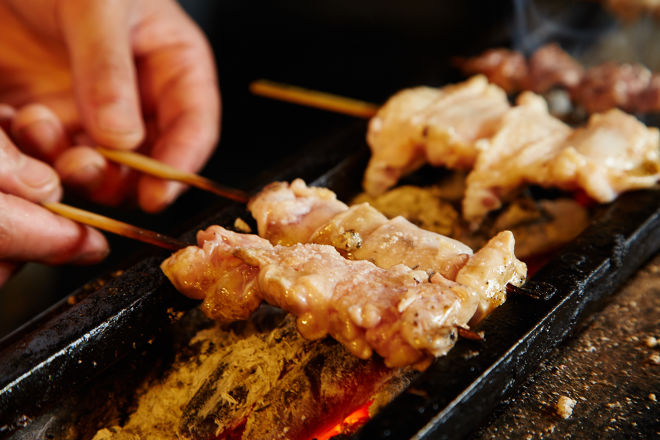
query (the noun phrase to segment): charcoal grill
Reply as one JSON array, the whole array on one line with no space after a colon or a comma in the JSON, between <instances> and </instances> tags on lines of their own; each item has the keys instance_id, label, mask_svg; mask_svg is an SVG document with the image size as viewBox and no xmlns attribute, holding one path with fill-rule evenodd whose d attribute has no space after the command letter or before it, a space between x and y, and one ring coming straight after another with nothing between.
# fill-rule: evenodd
<instances>
[{"instance_id":1,"label":"charcoal grill","mask_svg":"<svg viewBox=\"0 0 660 440\"><path fill-rule=\"evenodd\" d=\"M544 292L542 300L513 295L482 324L486 342L459 341L449 355L438 359L403 392L351 437L355 439L392 438L459 438L465 436L489 415L496 404L518 386L549 351L572 333L578 322L595 309L652 255L660 249L660 190L649 190L625 194L597 215L590 227L530 279L526 286ZM32 438L36 435L54 438L66 438L67 426L80 421L82 400L89 409L86 418L97 422L111 412L112 400L120 401L138 381L140 369L171 356L168 348L174 336L171 331L181 314L188 313L196 304L176 293L157 267L166 253L155 252L119 273L74 291L68 300L64 300L0 342L0 437ZM313 184L330 187L345 201L357 192L368 154L364 141L365 124L356 123L339 133L307 146L304 153L268 168L267 172L243 180L244 187L255 191L270 181L301 177ZM249 218L242 206L228 202L218 204L213 213L181 237L191 242L195 231L211 224L231 225L236 217ZM162 358L153 361L154 354Z\"/></svg>"},{"instance_id":2,"label":"charcoal grill","mask_svg":"<svg viewBox=\"0 0 660 440\"><path fill-rule=\"evenodd\" d=\"M602 299L613 292L645 261L660 248L660 191L649 190L626 194L602 212L582 235L530 279L526 285L545 294L541 300L514 295L484 322L485 342L460 341L449 355L438 359L404 391L354 435L354 439L391 438L461 438L492 412L494 406L521 382L547 353L569 335L581 318L597 307ZM124 380L108 366L127 356L137 356L139 348L165 333L174 316L196 304L176 293L157 268L164 254L149 257L109 280L98 290L76 292L77 304L60 304L61 311L38 320L23 330L3 340L0 355L0 402L3 434L29 432L44 428L44 420L52 421L59 407L52 404L73 391L84 390L101 376ZM365 128L361 125L343 135L316 146L316 152L323 155L331 162L343 154L333 146L345 145L352 153L311 182L336 190L340 196L347 197L357 190L367 156L366 148L357 135ZM199 228L215 223L230 225L237 216L247 217L242 206L229 204ZM309 165L303 160L276 178L287 179L302 175ZM99 396L98 407L105 407L104 396ZM192 239L192 231L183 238Z\"/></svg>"}]
</instances>

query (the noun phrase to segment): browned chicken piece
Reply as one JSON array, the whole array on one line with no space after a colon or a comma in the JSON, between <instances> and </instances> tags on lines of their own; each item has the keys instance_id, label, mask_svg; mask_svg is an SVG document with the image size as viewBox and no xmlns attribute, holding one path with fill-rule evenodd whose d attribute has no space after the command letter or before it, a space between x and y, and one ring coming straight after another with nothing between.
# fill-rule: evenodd
<instances>
[{"instance_id":1,"label":"browned chicken piece","mask_svg":"<svg viewBox=\"0 0 660 440\"><path fill-rule=\"evenodd\" d=\"M477 226L487 213L501 207L503 200L526 182L534 182L547 173L546 161L555 156L572 130L571 128L548 113L547 104L543 98L530 92L525 92L518 98L518 105L504 115L496 133L491 139L484 139L479 143L480 153L474 168L467 178L465 195L462 203L464 218Z\"/></svg>"},{"instance_id":2,"label":"browned chicken piece","mask_svg":"<svg viewBox=\"0 0 660 440\"><path fill-rule=\"evenodd\" d=\"M536 50L529 60L529 88L536 93L544 93L557 86L572 90L581 82L584 71L581 65L558 45L553 43L542 46Z\"/></svg>"},{"instance_id":3,"label":"browned chicken piece","mask_svg":"<svg viewBox=\"0 0 660 440\"><path fill-rule=\"evenodd\" d=\"M466 75L484 74L490 82L504 89L509 95L524 90L530 90L540 93L544 93L557 86L572 90L581 80L584 68L558 45L553 43L539 47L527 61L521 52L504 48L489 49L477 56L465 59L459 58L455 64Z\"/></svg>"},{"instance_id":4,"label":"browned chicken piece","mask_svg":"<svg viewBox=\"0 0 660 440\"><path fill-rule=\"evenodd\" d=\"M454 60L454 64L464 73L469 76L480 74L485 75L490 82L500 87L510 94L527 88L529 75L529 71L526 59L520 52L504 48L493 48L485 51L478 56L466 58L459 57Z\"/></svg>"},{"instance_id":5,"label":"browned chicken piece","mask_svg":"<svg viewBox=\"0 0 660 440\"><path fill-rule=\"evenodd\" d=\"M492 238L488 243L475 253L459 271L456 277L456 282L472 288L476 291L479 298L479 304L475 313L471 319L469 324L474 325L484 318L493 310L505 302L506 298L506 284L518 286L522 285L526 279L527 269L525 264L516 258L514 254L515 240L513 234L509 231L502 231Z\"/></svg>"},{"instance_id":6,"label":"browned chicken piece","mask_svg":"<svg viewBox=\"0 0 660 440\"><path fill-rule=\"evenodd\" d=\"M614 108L620 108L629 112L660 112L660 75L651 73L647 68L639 64L607 62L590 68L585 71L583 67L557 44L551 43L538 48L527 62L519 52L501 48L487 50L478 56L459 61L457 65L466 75L484 74L490 82L501 87L510 94L523 90L529 90L539 93L545 93L556 87L564 89L569 93L574 104L582 106L589 114L601 112Z\"/></svg>"},{"instance_id":7,"label":"browned chicken piece","mask_svg":"<svg viewBox=\"0 0 660 440\"><path fill-rule=\"evenodd\" d=\"M650 187L656 184L660 175L660 160L659 153L660 141L658 128L647 127L633 116L613 108L605 113L592 115L587 125L576 129L564 142L561 150L549 163L547 176L534 182L547 186L554 186L569 190L581 189L594 200L604 203L612 201L621 193L625 191Z\"/></svg>"},{"instance_id":8,"label":"browned chicken piece","mask_svg":"<svg viewBox=\"0 0 660 440\"><path fill-rule=\"evenodd\" d=\"M304 241L334 246L345 258L374 262L377 266L387 269L403 264L414 269L425 271L429 275L436 274L453 281L467 263L470 273L477 273L477 268L483 272L481 276L463 277L468 286L479 292L479 316L482 317L494 307L504 301L506 283L521 285L526 275L525 266L514 256L513 239L512 233L504 232L495 237L473 256L472 249L457 240L419 228L402 217L396 217L390 220L367 203L351 206L336 215L329 217ZM269 225L258 225L259 230L264 232L263 238L271 239L270 230L277 231L277 238L282 241L283 226L277 224L278 201L287 187L286 183L277 183L267 187L253 199L249 206L257 219L264 219L261 210L269 212ZM329 212L316 200L310 200L314 193L299 179L291 183L289 190L294 196L285 198L292 203L295 198L299 204L310 206L323 212ZM296 205L295 212L305 212L319 222L321 217ZM486 260L484 255L489 255L488 260L493 267L491 272L488 266L477 262ZM288 224L311 224L305 219L301 218ZM335 203L337 199L326 197L327 203ZM289 222L290 217L282 215Z\"/></svg>"},{"instance_id":9,"label":"browned chicken piece","mask_svg":"<svg viewBox=\"0 0 660 440\"><path fill-rule=\"evenodd\" d=\"M363 185L366 192L372 195L382 194L402 177L427 162L433 165L459 169L468 169L473 165L477 153L475 142L480 139L491 136L498 121L510 107L503 89L488 83L484 76L475 76L467 81L438 89L423 87L404 90L391 97L370 121L367 138L372 154L364 176Z\"/></svg>"},{"instance_id":10,"label":"browned chicken piece","mask_svg":"<svg viewBox=\"0 0 660 440\"><path fill-rule=\"evenodd\" d=\"M641 101L646 91L651 85L652 73L642 65L636 64L619 64L611 62L607 62L587 70L579 86L573 90L573 99L580 104L590 113L602 112L617 107L632 112L638 111L636 102ZM659 108L647 110L660 110Z\"/></svg>"},{"instance_id":11,"label":"browned chicken piece","mask_svg":"<svg viewBox=\"0 0 660 440\"><path fill-rule=\"evenodd\" d=\"M370 358L373 350L384 358L386 365L392 367L413 364L426 365L431 357L444 355L456 342L456 326L465 326L475 313L479 300L475 290L435 274L433 283L429 282L427 273L400 265L387 269L379 268L369 261L346 260L332 246L313 244L297 244L290 246L273 245L258 236L234 233L218 226L213 226L198 234L199 247L191 246L178 251L162 263L162 270L183 294L223 306L204 309L215 313L210 317L231 320L237 319L236 309L245 308L247 314L251 313L262 299L297 316L297 328L306 339L318 339L330 334L356 356L363 359Z\"/></svg>"},{"instance_id":12,"label":"browned chicken piece","mask_svg":"<svg viewBox=\"0 0 660 440\"><path fill-rule=\"evenodd\" d=\"M450 279L454 278L457 272L472 254L472 249L457 240L419 228L402 217L389 219L367 203L349 207L336 199L334 193L324 188L307 187L301 179L296 179L290 185L284 182L278 182L268 185L248 203L248 208L257 221L259 235L276 244L292 244L298 242L308 242L333 245L346 258L368 260L385 269L401 264L431 273L436 272Z\"/></svg>"},{"instance_id":13,"label":"browned chicken piece","mask_svg":"<svg viewBox=\"0 0 660 440\"><path fill-rule=\"evenodd\" d=\"M653 112L660 112L660 73L654 73L649 83L648 87L637 96L636 109L640 112L644 113Z\"/></svg>"}]
</instances>

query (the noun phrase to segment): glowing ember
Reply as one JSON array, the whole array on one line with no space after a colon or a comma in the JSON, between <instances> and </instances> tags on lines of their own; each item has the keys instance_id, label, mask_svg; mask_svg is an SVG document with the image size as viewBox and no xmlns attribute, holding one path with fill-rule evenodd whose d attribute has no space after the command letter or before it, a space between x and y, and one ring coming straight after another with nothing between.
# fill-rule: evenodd
<instances>
[{"instance_id":1,"label":"glowing ember","mask_svg":"<svg viewBox=\"0 0 660 440\"><path fill-rule=\"evenodd\" d=\"M369 413L369 409L373 402L374 401L369 401L347 416L342 421L327 429L322 429L319 433L312 436L309 440L328 440L337 435L350 433L356 431L361 426L368 421L370 417Z\"/></svg>"}]
</instances>

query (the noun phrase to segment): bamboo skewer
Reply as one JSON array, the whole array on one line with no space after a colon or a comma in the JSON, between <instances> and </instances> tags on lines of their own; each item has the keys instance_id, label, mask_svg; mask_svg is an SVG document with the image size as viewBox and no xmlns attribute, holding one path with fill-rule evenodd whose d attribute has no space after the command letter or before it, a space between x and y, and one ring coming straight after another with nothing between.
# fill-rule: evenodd
<instances>
[{"instance_id":1,"label":"bamboo skewer","mask_svg":"<svg viewBox=\"0 0 660 440\"><path fill-rule=\"evenodd\" d=\"M370 118L375 115L379 108L377 105L367 102L341 96L294 86L261 79L255 81L250 84L250 91L255 94L261 96L284 101L358 117L365 118Z\"/></svg>"},{"instance_id":2,"label":"bamboo skewer","mask_svg":"<svg viewBox=\"0 0 660 440\"><path fill-rule=\"evenodd\" d=\"M91 212L60 203L54 202L43 202L42 205L47 209L59 215L75 221L84 224L125 237L137 240L164 248L170 250L177 250L190 245L190 244L156 232L144 229Z\"/></svg>"},{"instance_id":3,"label":"bamboo skewer","mask_svg":"<svg viewBox=\"0 0 660 440\"><path fill-rule=\"evenodd\" d=\"M249 195L245 192L237 189L226 187L218 183L211 180L195 174L182 171L158 161L143 155L129 151L119 150L114 150L101 147L96 147L97 151L109 160L119 163L153 176L185 183L190 185L213 193L220 196L242 203L246 203L249 199Z\"/></svg>"}]
</instances>

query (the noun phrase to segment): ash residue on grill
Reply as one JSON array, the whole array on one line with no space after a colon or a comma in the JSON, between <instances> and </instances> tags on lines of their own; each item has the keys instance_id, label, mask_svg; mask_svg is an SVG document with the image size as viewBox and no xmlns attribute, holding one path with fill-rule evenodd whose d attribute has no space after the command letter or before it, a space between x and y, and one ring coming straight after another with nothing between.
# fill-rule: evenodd
<instances>
[{"instance_id":1,"label":"ash residue on grill","mask_svg":"<svg viewBox=\"0 0 660 440\"><path fill-rule=\"evenodd\" d=\"M499 438L514 438L527 439L658 438L660 434L660 348L657 339L660 335L660 256L658 256L632 279L591 322L586 323L580 334L558 349L542 364L529 382L513 397L501 404L492 416L488 424L472 436L472 440ZM571 411L562 414L561 396L574 400L575 404Z\"/></svg>"},{"instance_id":2,"label":"ash residue on grill","mask_svg":"<svg viewBox=\"0 0 660 440\"><path fill-rule=\"evenodd\" d=\"M408 385L414 373L406 370L386 368L380 359L360 360L346 352L341 345L331 340L309 341L302 338L296 330L294 317L265 306L252 320L232 326L230 330L215 325L196 334L165 375L144 384L137 393L136 408L121 426L109 427L98 432L94 440L149 438L170 438L175 435L185 439L228 438L262 439L277 438L309 438L320 429L336 424L357 408L372 400L375 411Z\"/></svg>"}]
</instances>

